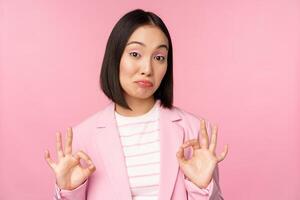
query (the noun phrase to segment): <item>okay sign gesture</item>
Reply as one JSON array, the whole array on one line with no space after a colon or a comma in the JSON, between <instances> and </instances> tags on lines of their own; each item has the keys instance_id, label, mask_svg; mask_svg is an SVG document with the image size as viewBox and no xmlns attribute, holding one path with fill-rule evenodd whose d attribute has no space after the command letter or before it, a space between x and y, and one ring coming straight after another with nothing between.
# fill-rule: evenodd
<instances>
[{"instance_id":1,"label":"okay sign gesture","mask_svg":"<svg viewBox=\"0 0 300 200\"><path fill-rule=\"evenodd\" d=\"M199 139L194 139L186 141L185 143L181 145L176 155L181 169L186 177L196 185L201 188L206 188L209 184L211 182L214 170L218 162L221 162L226 156L228 152L228 145L225 145L224 151L218 156L215 153L217 141L217 127L213 125L210 142L207 132L205 120L201 120L200 124L200 128L201 140L199 144ZM192 156L189 160L184 157L184 149L191 146L193 150Z\"/></svg>"},{"instance_id":2,"label":"okay sign gesture","mask_svg":"<svg viewBox=\"0 0 300 200\"><path fill-rule=\"evenodd\" d=\"M59 131L56 136L56 148L58 157L58 161L56 164L51 158L48 150L46 150L45 155L45 159L47 163L52 170L55 174L56 178L56 183L60 189L72 190L76 188L82 184L96 169L96 168L92 161L88 155L82 151L78 151L76 154L72 155L72 145L73 135L72 128L68 128L66 141L64 150L63 151L61 134ZM88 165L87 169L81 165L80 160L84 160Z\"/></svg>"}]
</instances>

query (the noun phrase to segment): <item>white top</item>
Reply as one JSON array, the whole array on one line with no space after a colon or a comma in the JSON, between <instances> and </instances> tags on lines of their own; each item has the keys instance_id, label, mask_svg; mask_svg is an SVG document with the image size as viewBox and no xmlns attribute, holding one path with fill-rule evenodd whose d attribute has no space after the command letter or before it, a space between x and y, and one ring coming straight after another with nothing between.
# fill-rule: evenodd
<instances>
[{"instance_id":1,"label":"white top","mask_svg":"<svg viewBox=\"0 0 300 200\"><path fill-rule=\"evenodd\" d=\"M115 115L118 127L120 137L124 153L131 192L133 200L158 200L160 172L160 152L159 129L159 101L156 101L153 107L146 113L139 116L129 117L118 114L115 110Z\"/></svg>"}]
</instances>

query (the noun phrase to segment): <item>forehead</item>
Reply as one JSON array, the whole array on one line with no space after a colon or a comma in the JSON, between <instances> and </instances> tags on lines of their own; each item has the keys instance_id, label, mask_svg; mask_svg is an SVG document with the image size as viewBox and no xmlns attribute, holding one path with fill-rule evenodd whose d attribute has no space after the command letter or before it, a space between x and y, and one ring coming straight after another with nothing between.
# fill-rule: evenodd
<instances>
[{"instance_id":1,"label":"forehead","mask_svg":"<svg viewBox=\"0 0 300 200\"><path fill-rule=\"evenodd\" d=\"M145 26L141 26L136 29L129 38L127 43L134 41L142 42L143 43L147 45L145 46L156 46L162 44L164 44L168 46L168 40L164 33L156 26L152 25L143 25Z\"/></svg>"}]
</instances>

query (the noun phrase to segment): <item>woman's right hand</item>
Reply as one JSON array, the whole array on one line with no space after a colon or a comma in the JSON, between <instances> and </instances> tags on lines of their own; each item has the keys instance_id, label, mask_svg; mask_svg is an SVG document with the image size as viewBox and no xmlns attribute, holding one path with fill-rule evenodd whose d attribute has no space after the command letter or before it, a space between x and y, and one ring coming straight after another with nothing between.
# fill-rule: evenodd
<instances>
[{"instance_id":1,"label":"woman's right hand","mask_svg":"<svg viewBox=\"0 0 300 200\"><path fill-rule=\"evenodd\" d=\"M64 152L62 148L62 139L60 131L56 135L56 148L58 157L58 161L56 164L51 158L48 150L46 150L45 155L45 159L48 164L55 174L56 178L56 183L60 189L72 190L76 188L82 184L96 169L96 168L92 161L87 154L82 151L78 151L75 155L72 155L72 143L73 135L72 128L68 128L67 133L67 137L64 149ZM82 159L88 164L88 168L83 168L79 160Z\"/></svg>"}]
</instances>

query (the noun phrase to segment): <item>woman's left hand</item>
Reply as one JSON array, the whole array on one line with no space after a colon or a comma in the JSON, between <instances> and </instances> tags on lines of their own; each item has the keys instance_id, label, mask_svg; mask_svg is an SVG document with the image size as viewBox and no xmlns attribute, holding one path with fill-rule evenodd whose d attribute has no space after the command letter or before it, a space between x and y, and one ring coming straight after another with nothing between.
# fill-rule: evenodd
<instances>
[{"instance_id":1,"label":"woman's left hand","mask_svg":"<svg viewBox=\"0 0 300 200\"><path fill-rule=\"evenodd\" d=\"M201 188L206 188L209 184L211 182L214 170L218 162L221 162L226 156L228 152L228 145L225 145L224 151L219 155L221 156L216 156L215 152L217 141L217 127L215 126L212 127L212 131L210 143L209 144L209 140L205 123L205 120L201 120L200 124L200 128L201 140L199 144L199 139L194 139L186 141L185 143L181 145L176 155L181 169L186 177L196 185ZM190 146L193 148L193 153L191 159L186 159L184 156L184 149Z\"/></svg>"}]
</instances>

